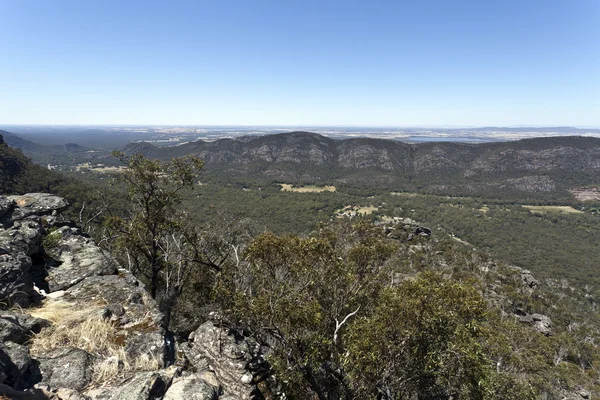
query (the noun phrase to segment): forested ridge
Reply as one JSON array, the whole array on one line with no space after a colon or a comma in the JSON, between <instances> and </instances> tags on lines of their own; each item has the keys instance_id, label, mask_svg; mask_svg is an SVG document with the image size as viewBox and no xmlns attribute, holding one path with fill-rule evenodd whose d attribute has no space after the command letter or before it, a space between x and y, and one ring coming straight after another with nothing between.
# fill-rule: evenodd
<instances>
[{"instance_id":1,"label":"forested ridge","mask_svg":"<svg viewBox=\"0 0 600 400\"><path fill-rule=\"evenodd\" d=\"M554 137L518 140L519 141L474 144L444 142L409 144L398 141L370 138L354 138L338 140L307 132L290 133L212 141L199 141L172 147L157 147L149 143L132 143L124 148L125 154L141 153L151 158L168 159L175 156L196 155L205 160L207 171L224 175L261 176L272 180L300 184L312 183L345 184L383 189L410 190L439 194L514 197L541 197L569 198L568 190L579 185L596 184L600 170L600 139L588 137Z\"/></svg>"}]
</instances>

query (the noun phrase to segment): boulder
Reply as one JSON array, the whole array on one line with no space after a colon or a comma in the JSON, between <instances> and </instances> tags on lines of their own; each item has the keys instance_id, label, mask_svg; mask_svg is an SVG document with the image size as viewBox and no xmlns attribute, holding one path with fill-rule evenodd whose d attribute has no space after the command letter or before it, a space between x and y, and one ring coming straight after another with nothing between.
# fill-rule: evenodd
<instances>
[{"instance_id":1,"label":"boulder","mask_svg":"<svg viewBox=\"0 0 600 400\"><path fill-rule=\"evenodd\" d=\"M15 221L13 225L7 229L0 229L0 247L7 253L13 254L20 253L30 256L34 254L39 253L42 236L42 227L38 220L31 220Z\"/></svg>"},{"instance_id":2,"label":"boulder","mask_svg":"<svg viewBox=\"0 0 600 400\"><path fill-rule=\"evenodd\" d=\"M548 337L553 335L551 319L545 315L534 313L536 314L531 314L525 313L518 309L517 314L519 322L531 324L534 329Z\"/></svg>"},{"instance_id":3,"label":"boulder","mask_svg":"<svg viewBox=\"0 0 600 400\"><path fill-rule=\"evenodd\" d=\"M41 376L39 370L37 361L33 360L30 355L28 347L11 342L0 343L0 382L10 386L15 389L19 390L32 387L37 382L41 381Z\"/></svg>"},{"instance_id":4,"label":"boulder","mask_svg":"<svg viewBox=\"0 0 600 400\"><path fill-rule=\"evenodd\" d=\"M54 388L67 388L80 391L87 387L91 380L92 376L92 365L94 359L92 355L83 350L75 348L63 348L48 352L38 357L43 382Z\"/></svg>"},{"instance_id":5,"label":"boulder","mask_svg":"<svg viewBox=\"0 0 600 400\"><path fill-rule=\"evenodd\" d=\"M431 229L426 227L419 226L414 229L414 233L415 235L429 237L431 234L432 233Z\"/></svg>"},{"instance_id":6,"label":"boulder","mask_svg":"<svg viewBox=\"0 0 600 400\"><path fill-rule=\"evenodd\" d=\"M534 322L534 329L546 336L551 336L553 335L551 319L548 316L540 314L532 314L532 318Z\"/></svg>"},{"instance_id":7,"label":"boulder","mask_svg":"<svg viewBox=\"0 0 600 400\"><path fill-rule=\"evenodd\" d=\"M39 333L43 327L49 326L50 322L42 319L33 317L27 314L10 311L6 311L4 312L0 312L0 341L5 342L9 341L21 344L25 343L29 338L32 333Z\"/></svg>"},{"instance_id":8,"label":"boulder","mask_svg":"<svg viewBox=\"0 0 600 400\"><path fill-rule=\"evenodd\" d=\"M532 289L536 288L538 286L538 282L533 276L529 270L521 270L520 273L521 279L524 284L528 287Z\"/></svg>"},{"instance_id":9,"label":"boulder","mask_svg":"<svg viewBox=\"0 0 600 400\"><path fill-rule=\"evenodd\" d=\"M585 389L579 389L577 392L582 399L589 399L591 396L590 392Z\"/></svg>"},{"instance_id":10,"label":"boulder","mask_svg":"<svg viewBox=\"0 0 600 400\"><path fill-rule=\"evenodd\" d=\"M29 349L25 346L9 342L5 343L0 345L1 350L10 360L10 367L6 374L7 376L4 382L5 383L16 389L23 389L29 387L33 382L31 376L27 376L31 369L32 374L36 366L29 354Z\"/></svg>"},{"instance_id":11,"label":"boulder","mask_svg":"<svg viewBox=\"0 0 600 400\"><path fill-rule=\"evenodd\" d=\"M219 384L215 377L212 379L204 380L200 375L195 374L178 378L175 379L163 398L163 400L217 400L219 396Z\"/></svg>"},{"instance_id":12,"label":"boulder","mask_svg":"<svg viewBox=\"0 0 600 400\"><path fill-rule=\"evenodd\" d=\"M30 298L36 294L33 288L33 281L30 273L31 265L31 259L23 254L17 255L4 254L0 256L0 307L6 308L16 305L24 308L30 304Z\"/></svg>"},{"instance_id":13,"label":"boulder","mask_svg":"<svg viewBox=\"0 0 600 400\"><path fill-rule=\"evenodd\" d=\"M0 341L4 343L9 341L14 342L21 342L21 343L25 341L25 333L23 329L18 325L9 320L0 317Z\"/></svg>"},{"instance_id":14,"label":"boulder","mask_svg":"<svg viewBox=\"0 0 600 400\"><path fill-rule=\"evenodd\" d=\"M114 258L97 246L92 239L83 236L70 234L73 228L64 228L59 232L52 233L61 236L58 242L51 250L51 255L56 259L58 266L48 269L48 275L46 279L48 286L50 292L67 289L81 281L88 276L101 275L109 275L117 273L118 265Z\"/></svg>"},{"instance_id":15,"label":"boulder","mask_svg":"<svg viewBox=\"0 0 600 400\"><path fill-rule=\"evenodd\" d=\"M46 400L50 399L55 400L56 398L49 392L45 390L35 388L26 390L24 391L16 390L4 384L0 384L0 399L23 400ZM61 397L60 400L64 400Z\"/></svg>"},{"instance_id":16,"label":"boulder","mask_svg":"<svg viewBox=\"0 0 600 400\"><path fill-rule=\"evenodd\" d=\"M84 394L92 400L151 400L163 398L174 377L181 372L177 369L172 367L165 370L159 371L138 373L124 384L117 387L109 387L91 390Z\"/></svg>"},{"instance_id":17,"label":"boulder","mask_svg":"<svg viewBox=\"0 0 600 400\"><path fill-rule=\"evenodd\" d=\"M60 211L68 206L68 202L64 198L44 193L29 193L24 195L19 195L7 196L8 200L13 200L16 206L13 211L12 218L14 220L22 219L32 215L45 215L50 214L55 211Z\"/></svg>"},{"instance_id":18,"label":"boulder","mask_svg":"<svg viewBox=\"0 0 600 400\"><path fill-rule=\"evenodd\" d=\"M0 196L0 222L6 216L10 215L14 209L15 203L14 201L3 196Z\"/></svg>"}]
</instances>

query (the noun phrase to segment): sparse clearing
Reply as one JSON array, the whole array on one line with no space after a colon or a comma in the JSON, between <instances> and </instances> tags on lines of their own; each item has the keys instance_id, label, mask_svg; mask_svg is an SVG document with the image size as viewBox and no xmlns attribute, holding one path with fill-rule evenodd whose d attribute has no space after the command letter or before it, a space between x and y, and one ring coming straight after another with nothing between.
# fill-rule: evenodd
<instances>
[{"instance_id":1,"label":"sparse clearing","mask_svg":"<svg viewBox=\"0 0 600 400\"><path fill-rule=\"evenodd\" d=\"M352 217L360 215L369 215L378 210L380 208L372 205L368 206L354 206L350 205L336 211L337 218L348 217Z\"/></svg>"},{"instance_id":2,"label":"sparse clearing","mask_svg":"<svg viewBox=\"0 0 600 400\"><path fill-rule=\"evenodd\" d=\"M600 200L600 188L596 187L584 187L580 188L576 188L569 191L577 200L581 201Z\"/></svg>"},{"instance_id":3,"label":"sparse clearing","mask_svg":"<svg viewBox=\"0 0 600 400\"><path fill-rule=\"evenodd\" d=\"M537 206L523 205L522 207L530 210L531 213L550 213L571 214L583 214L583 211L577 210L570 206Z\"/></svg>"},{"instance_id":4,"label":"sparse clearing","mask_svg":"<svg viewBox=\"0 0 600 400\"><path fill-rule=\"evenodd\" d=\"M281 184L281 191L289 191L303 193L316 193L328 191L331 192L335 192L337 187L333 186L326 186L320 187L312 185L299 187L295 187L291 184Z\"/></svg>"},{"instance_id":5,"label":"sparse clearing","mask_svg":"<svg viewBox=\"0 0 600 400\"><path fill-rule=\"evenodd\" d=\"M76 165L75 170L79 172L82 171L88 171L100 173L116 173L121 172L126 168L122 166L106 166L103 164L96 164L96 165L89 163L83 163Z\"/></svg>"},{"instance_id":6,"label":"sparse clearing","mask_svg":"<svg viewBox=\"0 0 600 400\"><path fill-rule=\"evenodd\" d=\"M417 193L405 192L390 192L390 194L394 196L409 197L415 197L421 195Z\"/></svg>"},{"instance_id":7,"label":"sparse clearing","mask_svg":"<svg viewBox=\"0 0 600 400\"><path fill-rule=\"evenodd\" d=\"M117 167L107 167L91 168L92 172L107 173L118 173L123 171L124 169L124 167L119 166Z\"/></svg>"},{"instance_id":8,"label":"sparse clearing","mask_svg":"<svg viewBox=\"0 0 600 400\"><path fill-rule=\"evenodd\" d=\"M372 206L363 206L365 207L360 207L356 209L356 212L360 214L368 215L378 210L378 207Z\"/></svg>"}]
</instances>

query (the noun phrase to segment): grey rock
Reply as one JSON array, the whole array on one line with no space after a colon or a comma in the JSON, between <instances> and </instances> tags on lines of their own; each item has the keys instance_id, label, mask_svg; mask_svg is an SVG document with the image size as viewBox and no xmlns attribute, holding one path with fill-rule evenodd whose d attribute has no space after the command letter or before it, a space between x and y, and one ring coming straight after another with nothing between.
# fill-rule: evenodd
<instances>
[{"instance_id":1,"label":"grey rock","mask_svg":"<svg viewBox=\"0 0 600 400\"><path fill-rule=\"evenodd\" d=\"M23 254L14 256L12 255L0 255L0 308L7 308L16 305L26 308L30 303L30 298L35 295L32 278L30 273L31 267L31 259Z\"/></svg>"},{"instance_id":2,"label":"grey rock","mask_svg":"<svg viewBox=\"0 0 600 400\"><path fill-rule=\"evenodd\" d=\"M0 245L4 250L4 252L12 254L23 253L30 256L39 252L42 235L42 227L38 220L24 220L22 221L15 221L13 225L7 229L0 229Z\"/></svg>"},{"instance_id":3,"label":"grey rock","mask_svg":"<svg viewBox=\"0 0 600 400\"><path fill-rule=\"evenodd\" d=\"M413 235L428 237L430 236L432 232L430 228L419 226L417 227L416 227L413 233L415 234Z\"/></svg>"},{"instance_id":4,"label":"grey rock","mask_svg":"<svg viewBox=\"0 0 600 400\"><path fill-rule=\"evenodd\" d=\"M552 336L553 334L552 327L552 323L550 318L544 315L534 314L535 315L531 317L534 319L534 329L535 329L546 336Z\"/></svg>"},{"instance_id":5,"label":"grey rock","mask_svg":"<svg viewBox=\"0 0 600 400\"><path fill-rule=\"evenodd\" d=\"M254 340L236 335L226 329L216 326L209 321L200 326L193 334L193 341L181 345L181 349L194 368L198 371L209 370L214 372L218 380L222 385L224 395L230 395L240 399L252 399L258 390L252 378L255 374L260 374L268 367L260 352L260 347Z\"/></svg>"},{"instance_id":6,"label":"grey rock","mask_svg":"<svg viewBox=\"0 0 600 400\"><path fill-rule=\"evenodd\" d=\"M139 373L133 377L127 382L124 385L112 388L104 388L96 390L92 390L85 393L91 400L147 400L162 399L174 378L180 372L176 369L170 367L169 369L160 371Z\"/></svg>"},{"instance_id":7,"label":"grey rock","mask_svg":"<svg viewBox=\"0 0 600 400\"><path fill-rule=\"evenodd\" d=\"M72 389L64 388L60 388L55 391L56 397L61 400L88 400L89 398Z\"/></svg>"},{"instance_id":8,"label":"grey rock","mask_svg":"<svg viewBox=\"0 0 600 400\"><path fill-rule=\"evenodd\" d=\"M10 341L21 344L26 342L32 333L39 333L43 327L49 326L50 322L43 319L33 317L27 314L9 311L0 312L0 341L5 342Z\"/></svg>"},{"instance_id":9,"label":"grey rock","mask_svg":"<svg viewBox=\"0 0 600 400\"><path fill-rule=\"evenodd\" d=\"M29 193L24 195L20 195L8 196L7 198L15 202L16 206L13 212L12 219L15 220L22 219L31 215L43 215L52 213L54 211L59 211L68 206L68 202L63 198L45 193Z\"/></svg>"},{"instance_id":10,"label":"grey rock","mask_svg":"<svg viewBox=\"0 0 600 400\"><path fill-rule=\"evenodd\" d=\"M9 341L14 342L23 342L25 338L25 333L22 327L4 318L0 318L0 342L7 342Z\"/></svg>"},{"instance_id":11,"label":"grey rock","mask_svg":"<svg viewBox=\"0 0 600 400\"><path fill-rule=\"evenodd\" d=\"M547 317L541 314L534 313L536 314L531 314L531 318L535 321L537 322L542 321Z\"/></svg>"},{"instance_id":12,"label":"grey rock","mask_svg":"<svg viewBox=\"0 0 600 400\"><path fill-rule=\"evenodd\" d=\"M521 313L518 317L519 322L531 324L534 329L548 337L553 335L551 319L548 316L536 313L534 314Z\"/></svg>"},{"instance_id":13,"label":"grey rock","mask_svg":"<svg viewBox=\"0 0 600 400\"><path fill-rule=\"evenodd\" d=\"M56 399L50 391L45 390L36 388L30 389L23 391L14 389L4 384L0 384L0 398L6 398L14 400L39 400Z\"/></svg>"},{"instance_id":14,"label":"grey rock","mask_svg":"<svg viewBox=\"0 0 600 400\"><path fill-rule=\"evenodd\" d=\"M521 270L520 277L521 275L521 279L526 286L533 289L537 287L538 286L538 282L533 276L529 270Z\"/></svg>"},{"instance_id":15,"label":"grey rock","mask_svg":"<svg viewBox=\"0 0 600 400\"><path fill-rule=\"evenodd\" d=\"M92 355L83 350L75 348L64 348L51 351L37 358L39 361L43 381L52 387L73 389L79 391L83 390L90 383L92 376L92 365L94 359Z\"/></svg>"},{"instance_id":16,"label":"grey rock","mask_svg":"<svg viewBox=\"0 0 600 400\"><path fill-rule=\"evenodd\" d=\"M163 398L163 400L217 400L219 395L219 386L214 384L216 382L211 382L203 379L197 374L192 375L175 379Z\"/></svg>"},{"instance_id":17,"label":"grey rock","mask_svg":"<svg viewBox=\"0 0 600 400\"><path fill-rule=\"evenodd\" d=\"M109 275L117 273L118 265L114 258L105 252L96 245L92 239L77 235L68 235L61 238L56 247L51 251L58 262L58 266L53 268L48 268L48 275L46 279L48 286L50 292L67 289L81 281L88 276L101 275Z\"/></svg>"},{"instance_id":18,"label":"grey rock","mask_svg":"<svg viewBox=\"0 0 600 400\"><path fill-rule=\"evenodd\" d=\"M534 321L531 315L527 314L528 315L520 316L519 318L519 322L526 323L534 323Z\"/></svg>"},{"instance_id":19,"label":"grey rock","mask_svg":"<svg viewBox=\"0 0 600 400\"><path fill-rule=\"evenodd\" d=\"M4 382L16 389L22 389L28 387L28 379L27 375L28 371L34 367L33 362L29 354L29 349L25 346L9 342L8 342L0 345L0 347L10 360L12 368L8 371L6 381Z\"/></svg>"},{"instance_id":20,"label":"grey rock","mask_svg":"<svg viewBox=\"0 0 600 400\"><path fill-rule=\"evenodd\" d=\"M585 399L589 399L591 396L590 392L584 389L580 389L577 393L579 394L581 398Z\"/></svg>"},{"instance_id":21,"label":"grey rock","mask_svg":"<svg viewBox=\"0 0 600 400\"><path fill-rule=\"evenodd\" d=\"M12 212L14 208L15 204L14 200L8 199L7 197L1 196L0 197L0 220L1 220L6 216L12 213Z\"/></svg>"},{"instance_id":22,"label":"grey rock","mask_svg":"<svg viewBox=\"0 0 600 400\"><path fill-rule=\"evenodd\" d=\"M5 352L3 347L0 347L0 384L4 383L7 380L8 376L10 370L14 369L14 366L13 366L9 356Z\"/></svg>"}]
</instances>

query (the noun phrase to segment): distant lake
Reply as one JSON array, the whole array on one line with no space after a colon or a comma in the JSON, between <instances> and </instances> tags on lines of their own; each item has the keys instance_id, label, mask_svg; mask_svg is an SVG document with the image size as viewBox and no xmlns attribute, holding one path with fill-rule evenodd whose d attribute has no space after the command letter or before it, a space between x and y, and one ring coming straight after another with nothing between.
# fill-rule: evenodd
<instances>
[{"instance_id":1,"label":"distant lake","mask_svg":"<svg viewBox=\"0 0 600 400\"><path fill-rule=\"evenodd\" d=\"M406 142L453 142L474 143L478 143L497 142L502 140L496 138L474 137L448 137L426 136L410 136L405 138L401 138L400 140Z\"/></svg>"}]
</instances>

